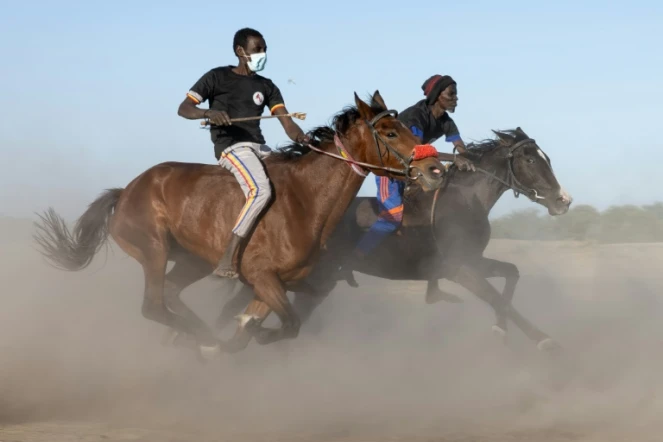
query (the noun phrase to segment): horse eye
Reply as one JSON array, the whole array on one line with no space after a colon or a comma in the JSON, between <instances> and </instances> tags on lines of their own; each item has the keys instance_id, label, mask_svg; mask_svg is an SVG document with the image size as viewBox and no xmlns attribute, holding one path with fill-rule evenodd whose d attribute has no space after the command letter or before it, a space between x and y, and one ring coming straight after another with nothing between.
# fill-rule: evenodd
<instances>
[{"instance_id":1,"label":"horse eye","mask_svg":"<svg viewBox=\"0 0 663 442\"><path fill-rule=\"evenodd\" d=\"M397 136L398 135L394 132L389 132L387 135L388 138L396 138Z\"/></svg>"},{"instance_id":2,"label":"horse eye","mask_svg":"<svg viewBox=\"0 0 663 442\"><path fill-rule=\"evenodd\" d=\"M530 164L531 164L535 163L535 159L534 158L530 158L526 161Z\"/></svg>"}]
</instances>

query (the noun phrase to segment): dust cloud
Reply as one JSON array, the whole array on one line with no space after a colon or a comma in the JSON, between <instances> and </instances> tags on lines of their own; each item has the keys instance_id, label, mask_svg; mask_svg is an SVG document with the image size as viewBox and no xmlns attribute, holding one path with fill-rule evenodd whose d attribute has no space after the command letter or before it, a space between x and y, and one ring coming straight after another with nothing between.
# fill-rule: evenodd
<instances>
[{"instance_id":1,"label":"dust cloud","mask_svg":"<svg viewBox=\"0 0 663 442\"><path fill-rule=\"evenodd\" d=\"M562 344L562 353L543 354L511 323L506 346L490 332L494 317L490 308L460 287L444 281L443 288L464 298L464 304L425 304L423 282L391 282L357 275L360 287L354 290L342 282L302 328L299 339L262 347L253 343L244 352L202 365L190 349L161 346L164 327L141 317L142 268L112 243L110 252L98 254L90 268L74 274L50 268L36 251L29 220L0 219L0 274L2 303L0 310L0 440L32 441L107 440L172 441L230 440L235 441L366 441L370 440L445 441L660 441L663 379L661 300L663 244L597 246L575 243L492 241L486 256L515 262L522 272L514 303L520 312ZM231 293L229 285L208 278L187 289L182 299L211 324ZM492 280L499 290L504 282Z\"/></svg>"}]
</instances>

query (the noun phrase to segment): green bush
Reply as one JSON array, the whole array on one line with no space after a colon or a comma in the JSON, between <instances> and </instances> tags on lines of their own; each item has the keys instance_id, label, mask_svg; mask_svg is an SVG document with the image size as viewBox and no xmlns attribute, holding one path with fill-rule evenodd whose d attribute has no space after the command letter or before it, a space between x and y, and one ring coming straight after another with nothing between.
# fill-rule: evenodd
<instances>
[{"instance_id":1,"label":"green bush","mask_svg":"<svg viewBox=\"0 0 663 442\"><path fill-rule=\"evenodd\" d=\"M550 217L545 211L533 208L524 210L516 211L491 221L493 238L498 238L532 240L562 240L593 241L604 243L663 242L663 203L659 202L650 205L638 206L633 205L613 206L601 212L590 205L582 205L574 206L567 214L556 217Z\"/></svg>"}]
</instances>

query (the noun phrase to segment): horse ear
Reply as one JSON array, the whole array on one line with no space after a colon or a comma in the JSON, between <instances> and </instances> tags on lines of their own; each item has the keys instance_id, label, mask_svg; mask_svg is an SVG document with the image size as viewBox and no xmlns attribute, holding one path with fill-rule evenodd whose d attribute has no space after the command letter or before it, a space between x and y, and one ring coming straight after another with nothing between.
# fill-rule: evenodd
<instances>
[{"instance_id":1,"label":"horse ear","mask_svg":"<svg viewBox=\"0 0 663 442\"><path fill-rule=\"evenodd\" d=\"M519 127L517 127L516 129L516 133L517 132L524 137L529 138L527 134Z\"/></svg>"},{"instance_id":2,"label":"horse ear","mask_svg":"<svg viewBox=\"0 0 663 442\"><path fill-rule=\"evenodd\" d=\"M381 108L381 110L386 111L387 107L379 91L380 90L376 90L372 97L372 104L377 106Z\"/></svg>"},{"instance_id":3,"label":"horse ear","mask_svg":"<svg viewBox=\"0 0 663 442\"><path fill-rule=\"evenodd\" d=\"M495 135L503 142L507 144L513 143L512 142L516 139L510 135L503 132L492 130Z\"/></svg>"},{"instance_id":4,"label":"horse ear","mask_svg":"<svg viewBox=\"0 0 663 442\"><path fill-rule=\"evenodd\" d=\"M359 98L355 91L354 95L355 97L355 103L362 119L371 120L375 115L375 114L369 105Z\"/></svg>"}]
</instances>

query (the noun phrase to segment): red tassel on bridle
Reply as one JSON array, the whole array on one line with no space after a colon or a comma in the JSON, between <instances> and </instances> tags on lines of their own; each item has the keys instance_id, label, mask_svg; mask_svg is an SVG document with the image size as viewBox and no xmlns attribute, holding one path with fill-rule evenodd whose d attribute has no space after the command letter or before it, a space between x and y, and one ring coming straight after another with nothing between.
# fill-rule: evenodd
<instances>
[{"instance_id":1,"label":"red tassel on bridle","mask_svg":"<svg viewBox=\"0 0 663 442\"><path fill-rule=\"evenodd\" d=\"M438 158L438 153L435 147L429 144L424 145L416 145L413 150L414 151L412 161L416 161L421 160L427 158L433 157Z\"/></svg>"}]
</instances>

